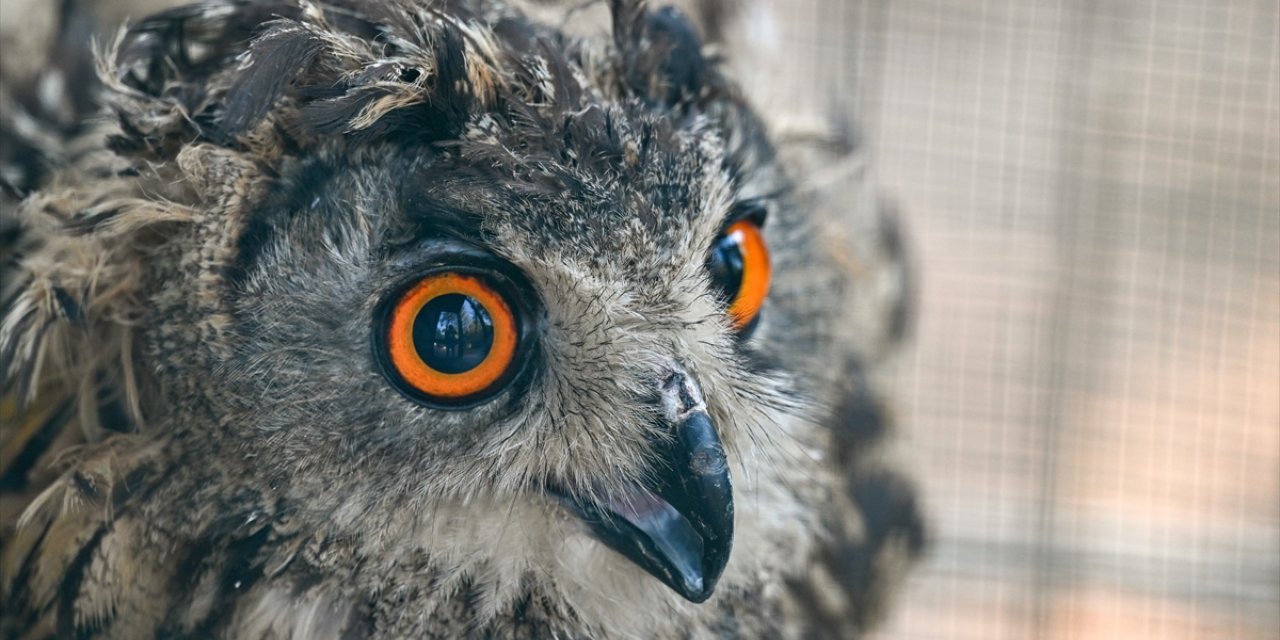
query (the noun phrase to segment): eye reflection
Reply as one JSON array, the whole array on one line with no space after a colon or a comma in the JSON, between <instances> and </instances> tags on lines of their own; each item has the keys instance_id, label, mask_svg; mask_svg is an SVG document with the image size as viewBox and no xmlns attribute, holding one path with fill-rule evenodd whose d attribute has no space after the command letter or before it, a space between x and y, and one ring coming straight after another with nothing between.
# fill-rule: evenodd
<instances>
[{"instance_id":1,"label":"eye reflection","mask_svg":"<svg viewBox=\"0 0 1280 640\"><path fill-rule=\"evenodd\" d=\"M707 261L707 267L715 290L728 306L727 310L739 335L745 337L753 331L761 309L768 292L771 268L768 251L759 224L751 219L735 221L712 245Z\"/></svg>"},{"instance_id":2,"label":"eye reflection","mask_svg":"<svg viewBox=\"0 0 1280 640\"><path fill-rule=\"evenodd\" d=\"M708 266L712 279L725 303L731 303L737 295L741 285L745 266L741 243L741 233L735 234L725 234L718 239L713 246Z\"/></svg>"},{"instance_id":3,"label":"eye reflection","mask_svg":"<svg viewBox=\"0 0 1280 640\"><path fill-rule=\"evenodd\" d=\"M434 370L447 374L455 374L469 371L483 362L492 348L494 332L492 320L487 310L477 300L462 294L452 293L438 296L425 305L414 320L413 331L414 346L420 358Z\"/></svg>"}]
</instances>

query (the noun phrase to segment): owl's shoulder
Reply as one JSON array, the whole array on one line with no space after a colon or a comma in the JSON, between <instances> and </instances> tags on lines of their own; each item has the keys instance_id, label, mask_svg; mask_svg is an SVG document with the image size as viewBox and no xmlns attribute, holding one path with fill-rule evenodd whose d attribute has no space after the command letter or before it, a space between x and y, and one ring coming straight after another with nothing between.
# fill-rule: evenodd
<instances>
[{"instance_id":1,"label":"owl's shoulder","mask_svg":"<svg viewBox=\"0 0 1280 640\"><path fill-rule=\"evenodd\" d=\"M309 538L290 525L287 509L250 485L241 485L206 457L189 455L176 443L142 434L120 434L94 444L79 445L63 450L59 466L65 469L27 505L2 542L3 565L0 574L0 600L6 603L0 618L0 636L9 637L218 637L232 625L260 631L255 637L289 637L289 632L309 629L323 636L341 637L324 631L327 626L341 632L356 616L334 618L335 612L355 609L353 597L327 601L298 597L303 580L318 580L305 570L307 557L327 541Z\"/></svg>"},{"instance_id":2,"label":"owl's shoulder","mask_svg":"<svg viewBox=\"0 0 1280 640\"><path fill-rule=\"evenodd\" d=\"M161 600L139 594L155 595L165 586L151 574L161 571L164 563L152 564L138 561L144 553L151 557L156 530L130 513L130 507L161 483L165 470L163 446L136 436L120 435L92 445L76 445L59 453L65 470L29 502L3 540L3 571L0 575L0 597L6 604L4 615L0 617L0 629L11 634L19 629L38 630L69 636L102 627L114 619L141 619L161 614L153 608Z\"/></svg>"},{"instance_id":3,"label":"owl's shoulder","mask_svg":"<svg viewBox=\"0 0 1280 640\"><path fill-rule=\"evenodd\" d=\"M786 603L790 618L802 622L807 628L805 637L857 638L879 622L888 608L888 599L914 562L925 550L928 540L918 490L892 449L893 412L883 397L877 394L858 366L850 363L845 375L845 386L825 424L831 434L830 461L840 471L822 522L825 535L820 536L808 566L787 584Z\"/></svg>"}]
</instances>

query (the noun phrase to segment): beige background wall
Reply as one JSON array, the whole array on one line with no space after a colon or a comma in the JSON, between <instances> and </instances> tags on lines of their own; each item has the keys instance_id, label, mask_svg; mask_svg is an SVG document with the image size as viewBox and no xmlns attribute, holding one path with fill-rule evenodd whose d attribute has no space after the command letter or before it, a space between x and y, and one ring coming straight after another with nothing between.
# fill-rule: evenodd
<instances>
[{"instance_id":1,"label":"beige background wall","mask_svg":"<svg viewBox=\"0 0 1280 640\"><path fill-rule=\"evenodd\" d=\"M904 206L922 274L922 308L916 343L903 357L898 378L909 455L922 476L937 537L928 565L915 577L882 638L1010 639L1275 638L1280 634L1280 4L1272 0L1007 0L797 0L772 4L782 23L770 40L797 66L777 78L783 95L812 112L843 103L856 110L886 186Z\"/></svg>"}]
</instances>

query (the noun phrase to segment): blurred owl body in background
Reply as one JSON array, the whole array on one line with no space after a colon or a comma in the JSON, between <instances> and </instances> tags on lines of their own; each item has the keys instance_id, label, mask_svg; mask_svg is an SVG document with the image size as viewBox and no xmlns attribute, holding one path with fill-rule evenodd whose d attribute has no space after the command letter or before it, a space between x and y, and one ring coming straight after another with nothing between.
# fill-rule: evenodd
<instances>
[{"instance_id":1,"label":"blurred owl body in background","mask_svg":"<svg viewBox=\"0 0 1280 640\"><path fill-rule=\"evenodd\" d=\"M568 9L483 1L240 0L172 8L132 23L102 54L93 83L89 9L63 2L46 27L50 66L8 64L0 87L5 268L0 341L4 380L2 617L4 637L382 638L405 637L855 637L874 621L895 578L923 544L913 489L879 447L889 420L874 387L875 369L910 315L897 227L859 168L837 200L806 181L822 153L856 159L857 149L801 149L769 134L770 128L728 76L733 4L695 4L687 13L623 0Z\"/></svg>"}]
</instances>

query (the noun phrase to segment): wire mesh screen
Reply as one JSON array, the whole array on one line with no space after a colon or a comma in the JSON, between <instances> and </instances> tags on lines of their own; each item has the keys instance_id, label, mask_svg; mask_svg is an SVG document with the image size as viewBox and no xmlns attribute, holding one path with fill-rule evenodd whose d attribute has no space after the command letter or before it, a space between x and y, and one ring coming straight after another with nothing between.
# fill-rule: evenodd
<instances>
[{"instance_id":1,"label":"wire mesh screen","mask_svg":"<svg viewBox=\"0 0 1280 640\"><path fill-rule=\"evenodd\" d=\"M800 103L851 103L888 190L901 202L915 246L922 287L917 335L896 376L907 449L923 483L935 534L930 558L912 580L880 638L1275 638L1280 628L1280 5L1273 0L1122 0L1103 2L936 0L800 0L780 4L779 49L800 66L780 93Z\"/></svg>"}]
</instances>

